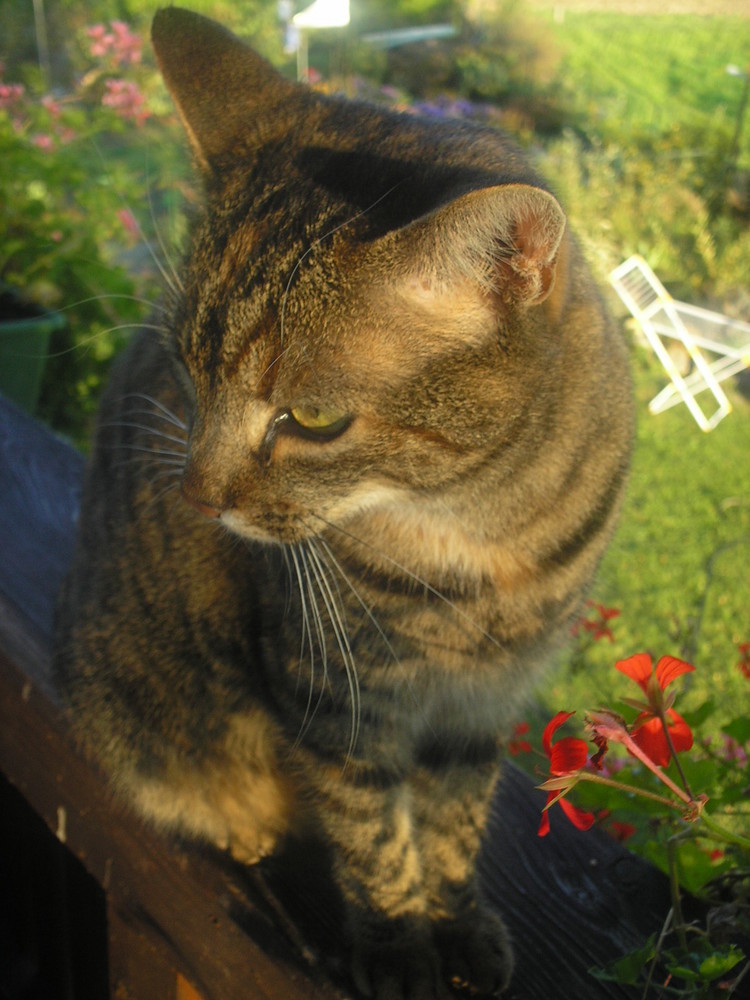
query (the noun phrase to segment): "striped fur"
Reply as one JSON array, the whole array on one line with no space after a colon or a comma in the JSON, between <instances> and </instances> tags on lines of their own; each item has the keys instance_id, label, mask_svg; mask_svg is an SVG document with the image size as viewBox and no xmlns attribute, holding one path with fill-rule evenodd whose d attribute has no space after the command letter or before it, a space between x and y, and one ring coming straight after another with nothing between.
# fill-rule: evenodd
<instances>
[{"instance_id":1,"label":"striped fur","mask_svg":"<svg viewBox=\"0 0 750 1000\"><path fill-rule=\"evenodd\" d=\"M609 323L557 203L513 146L498 133L466 124L429 121L319 96L283 80L234 37L203 18L170 7L156 16L153 36L157 56L187 130L207 194L183 268L167 299L163 335L140 335L117 365L104 399L86 486L78 549L58 606L57 669L82 741L110 772L114 787L157 826L204 839L250 864L277 848L287 835L312 828L330 845L334 878L347 907L352 976L362 992L382 999L447 997L451 980L493 993L507 984L512 962L504 927L475 897L473 868L503 737L521 699L569 628L613 528L626 478L632 422L624 348ZM304 421L317 412L324 430Z\"/></svg>"}]
</instances>

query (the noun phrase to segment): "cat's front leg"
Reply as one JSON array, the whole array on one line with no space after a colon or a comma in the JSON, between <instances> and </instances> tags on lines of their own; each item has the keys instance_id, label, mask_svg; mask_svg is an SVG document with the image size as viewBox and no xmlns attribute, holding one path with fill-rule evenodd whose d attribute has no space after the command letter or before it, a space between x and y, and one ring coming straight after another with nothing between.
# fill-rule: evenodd
<instances>
[{"instance_id":1,"label":"cat's front leg","mask_svg":"<svg viewBox=\"0 0 750 1000\"><path fill-rule=\"evenodd\" d=\"M415 783L371 769L351 767L345 771L331 769L319 788L323 822L334 851L334 874L347 906L352 976L361 993L376 1000L445 1000L456 995L450 986L467 984L486 993L498 993L507 983L512 962L502 921L475 904L473 865L479 838L476 816L470 818L471 836L456 847L449 832L419 830L427 818L422 797L434 791L424 780ZM457 837L466 839L466 823L458 822Z\"/></svg>"},{"instance_id":2,"label":"cat's front leg","mask_svg":"<svg viewBox=\"0 0 750 1000\"><path fill-rule=\"evenodd\" d=\"M252 865L271 854L296 821L296 789L278 763L277 736L273 722L263 710L258 707L228 717L222 740L206 751L202 760L186 759L177 754L169 754L159 771L147 774L122 770L119 776L119 784L138 810L158 827L207 842L230 853L241 864Z\"/></svg>"},{"instance_id":3,"label":"cat's front leg","mask_svg":"<svg viewBox=\"0 0 750 1000\"><path fill-rule=\"evenodd\" d=\"M427 913L422 867L414 824L412 791L400 773L349 761L346 767L316 767L314 772L319 819L333 854L333 875L346 907L345 947L354 984L362 995L380 1000L444 1000L451 995L441 981L440 962Z\"/></svg>"},{"instance_id":4,"label":"cat's front leg","mask_svg":"<svg viewBox=\"0 0 750 1000\"><path fill-rule=\"evenodd\" d=\"M423 862L425 892L429 915L438 945L445 977L452 983L485 995L499 995L509 984L513 966L513 958L507 931L501 917L487 907L478 894L476 880L476 860L485 827L491 796L497 777L496 756L492 752L487 760L464 763L441 761L437 765L421 767L412 780L418 846Z\"/></svg>"}]
</instances>

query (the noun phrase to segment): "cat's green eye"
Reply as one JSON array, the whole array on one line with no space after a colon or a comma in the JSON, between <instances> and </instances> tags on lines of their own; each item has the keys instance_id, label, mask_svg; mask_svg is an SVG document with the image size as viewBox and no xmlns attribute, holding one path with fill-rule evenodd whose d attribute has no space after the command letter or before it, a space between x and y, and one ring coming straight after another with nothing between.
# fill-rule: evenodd
<instances>
[{"instance_id":1,"label":"cat's green eye","mask_svg":"<svg viewBox=\"0 0 750 1000\"><path fill-rule=\"evenodd\" d=\"M332 409L320 408L313 406L305 405L291 408L290 414L297 427L315 437L333 437L343 432L349 425L351 421L351 415Z\"/></svg>"}]
</instances>

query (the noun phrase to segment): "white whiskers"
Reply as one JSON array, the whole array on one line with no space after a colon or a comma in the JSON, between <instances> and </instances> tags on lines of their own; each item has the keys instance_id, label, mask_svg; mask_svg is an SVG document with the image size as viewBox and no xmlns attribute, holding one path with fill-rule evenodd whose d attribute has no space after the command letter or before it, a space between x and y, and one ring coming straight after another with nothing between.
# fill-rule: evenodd
<instances>
[{"instance_id":1,"label":"white whiskers","mask_svg":"<svg viewBox=\"0 0 750 1000\"><path fill-rule=\"evenodd\" d=\"M314 575L328 615L346 671L351 705L351 727L347 758L352 756L358 739L361 714L361 700L356 665L349 640L344 607L337 586L335 594L325 566L312 540L308 540L308 550Z\"/></svg>"},{"instance_id":2,"label":"white whiskers","mask_svg":"<svg viewBox=\"0 0 750 1000\"><path fill-rule=\"evenodd\" d=\"M143 432L153 439L151 443L139 439L131 443L120 443L119 448L126 452L128 457L121 457L116 464L119 468L133 463L140 466L140 471L152 487L164 479L168 483L152 497L147 506L147 510L178 488L187 455L187 425L174 413L155 398L145 394L132 394L123 398L123 403L134 402L135 406L125 408L121 419L105 423L104 427L129 429Z\"/></svg>"},{"instance_id":3,"label":"white whiskers","mask_svg":"<svg viewBox=\"0 0 750 1000\"><path fill-rule=\"evenodd\" d=\"M425 589L429 593L447 605L467 624L498 649L503 650L502 645L476 621L453 601L422 577L382 550L344 528L329 521L316 513L315 517L330 529L340 534L366 549L370 550Z\"/></svg>"},{"instance_id":4,"label":"white whiskers","mask_svg":"<svg viewBox=\"0 0 750 1000\"><path fill-rule=\"evenodd\" d=\"M284 546L285 557L298 589L301 624L300 649L300 665L305 661L305 654L309 655L308 678L309 691L304 717L294 746L301 743L313 722L329 683L329 658L327 635L332 631L346 676L350 701L351 723L346 759L351 759L359 737L361 712L361 697L356 662L349 637L344 604L335 577L336 572L345 578L327 546L322 550L317 546L321 539L309 539L293 546ZM316 645L320 655L320 678L316 676L317 672Z\"/></svg>"}]
</instances>

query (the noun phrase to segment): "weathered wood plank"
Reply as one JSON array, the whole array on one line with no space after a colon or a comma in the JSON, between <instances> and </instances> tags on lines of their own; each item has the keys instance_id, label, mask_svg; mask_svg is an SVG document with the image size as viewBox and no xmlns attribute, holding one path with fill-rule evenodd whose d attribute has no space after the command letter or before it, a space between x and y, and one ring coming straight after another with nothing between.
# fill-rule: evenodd
<instances>
[{"instance_id":1,"label":"weathered wood plank","mask_svg":"<svg viewBox=\"0 0 750 1000\"><path fill-rule=\"evenodd\" d=\"M250 901L222 868L204 860L197 851L182 851L113 804L101 776L69 743L63 720L53 703L0 653L0 762L5 773L47 824L74 853L104 889L120 921L137 927L163 956L210 1000L233 1000L250 995L260 998L287 997L292 1000L333 995L313 988L295 966L292 949L281 940L272 959L250 939L232 914L234 910L268 924L268 916L253 912Z\"/></svg>"},{"instance_id":2,"label":"weathered wood plank","mask_svg":"<svg viewBox=\"0 0 750 1000\"><path fill-rule=\"evenodd\" d=\"M204 1000L332 998L341 994L320 973L309 970L275 920L253 880L218 858L177 846L156 835L112 802L101 776L71 745L50 681L50 628L55 594L70 555L82 466L80 455L29 418L0 399L0 721L0 767L49 826L82 861L106 892L112 928L112 984L121 989L139 973L122 958L121 942L143 951L146 968L151 961L162 998L198 990ZM581 1000L621 1000L639 995L615 984L599 984L586 972L591 965L604 964L659 928L669 904L664 877L596 830L581 834L559 817L552 834L543 840L535 836L543 797L517 769L509 768L496 796L491 827L480 862L481 879L489 901L504 913L515 942L517 965L510 1000L536 1000L541 996ZM308 875L307 858L294 859L279 887L299 897L299 907L332 950L340 937L338 914Z\"/></svg>"},{"instance_id":3,"label":"weathered wood plank","mask_svg":"<svg viewBox=\"0 0 750 1000\"><path fill-rule=\"evenodd\" d=\"M122 914L114 900L110 898L107 908L107 928L110 996L115 1000L139 1000L153 996L162 1000L178 1000L178 981L181 977L165 958L162 952L138 924Z\"/></svg>"}]
</instances>

